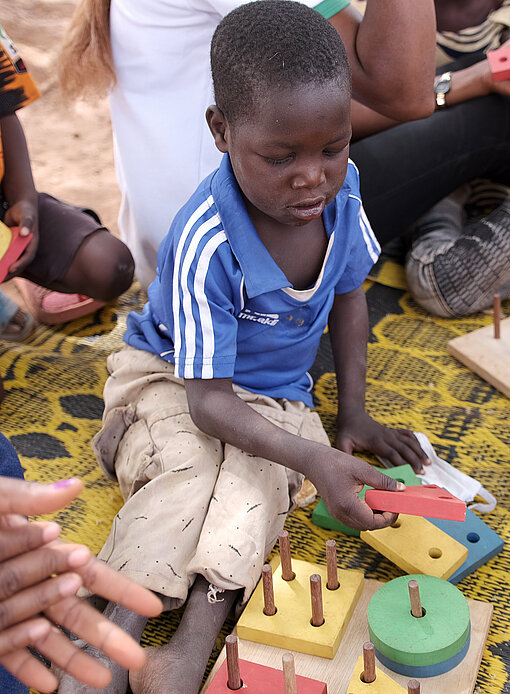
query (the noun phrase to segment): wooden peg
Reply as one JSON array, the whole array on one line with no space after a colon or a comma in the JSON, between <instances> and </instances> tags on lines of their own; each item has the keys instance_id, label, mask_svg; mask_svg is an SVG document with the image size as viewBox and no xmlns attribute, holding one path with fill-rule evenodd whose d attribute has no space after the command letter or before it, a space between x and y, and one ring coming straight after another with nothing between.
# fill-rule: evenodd
<instances>
[{"instance_id":1,"label":"wooden peg","mask_svg":"<svg viewBox=\"0 0 510 694\"><path fill-rule=\"evenodd\" d=\"M287 652L282 655L282 662L284 678L284 694L297 694L297 687L295 670L294 657L291 653Z\"/></svg>"},{"instance_id":2,"label":"wooden peg","mask_svg":"<svg viewBox=\"0 0 510 694\"><path fill-rule=\"evenodd\" d=\"M367 683L371 683L376 680L375 649L373 643L369 642L365 642L363 645L363 659L364 663L363 676L363 682Z\"/></svg>"},{"instance_id":3,"label":"wooden peg","mask_svg":"<svg viewBox=\"0 0 510 694\"><path fill-rule=\"evenodd\" d=\"M494 339L500 339L500 333L501 311L501 296L495 293L493 301L493 310L494 332Z\"/></svg>"},{"instance_id":4,"label":"wooden peg","mask_svg":"<svg viewBox=\"0 0 510 694\"><path fill-rule=\"evenodd\" d=\"M338 576L336 542L335 540L327 540L326 543L327 578L327 588L330 590L337 590L339 586Z\"/></svg>"},{"instance_id":5,"label":"wooden peg","mask_svg":"<svg viewBox=\"0 0 510 694\"><path fill-rule=\"evenodd\" d=\"M413 579L408 582L408 586L411 605L411 612L413 616L418 618L423 616L423 612L421 604L419 589L419 583Z\"/></svg>"},{"instance_id":6,"label":"wooden peg","mask_svg":"<svg viewBox=\"0 0 510 694\"><path fill-rule=\"evenodd\" d=\"M310 575L311 606L312 610L312 615L311 624L316 627L321 626L324 622L322 594L321 576L317 574Z\"/></svg>"},{"instance_id":7,"label":"wooden peg","mask_svg":"<svg viewBox=\"0 0 510 694\"><path fill-rule=\"evenodd\" d=\"M265 615L270 616L274 615L276 612L276 608L274 600L274 596L272 572L272 568L270 564L265 564L262 569L263 590L264 606L263 611Z\"/></svg>"},{"instance_id":8,"label":"wooden peg","mask_svg":"<svg viewBox=\"0 0 510 694\"><path fill-rule=\"evenodd\" d=\"M284 529L279 535L279 545L281 564L281 576L283 580L292 581L295 577L295 573L292 569L292 561L290 547L289 533Z\"/></svg>"},{"instance_id":9,"label":"wooden peg","mask_svg":"<svg viewBox=\"0 0 510 694\"><path fill-rule=\"evenodd\" d=\"M420 694L421 689L420 686L420 682L414 679L413 679L408 682L408 694Z\"/></svg>"},{"instance_id":10,"label":"wooden peg","mask_svg":"<svg viewBox=\"0 0 510 694\"><path fill-rule=\"evenodd\" d=\"M239 666L238 645L238 638L234 635L228 635L225 640L226 649L227 671L228 675L227 684L228 688L232 690L237 690L242 687L242 683Z\"/></svg>"}]
</instances>

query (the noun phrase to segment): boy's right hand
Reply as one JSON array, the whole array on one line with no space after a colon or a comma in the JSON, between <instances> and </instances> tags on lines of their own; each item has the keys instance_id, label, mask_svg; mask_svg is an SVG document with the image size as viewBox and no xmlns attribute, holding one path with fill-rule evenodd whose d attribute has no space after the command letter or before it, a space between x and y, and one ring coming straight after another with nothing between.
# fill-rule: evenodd
<instances>
[{"instance_id":1,"label":"boy's right hand","mask_svg":"<svg viewBox=\"0 0 510 694\"><path fill-rule=\"evenodd\" d=\"M320 462L320 468L312 479L331 516L354 529L361 530L373 530L386 527L394 523L397 518L397 514L386 512L375 512L358 496L365 484L374 488L392 491L401 491L405 489L405 485L385 475L369 464L362 460L341 452L332 447Z\"/></svg>"}]
</instances>

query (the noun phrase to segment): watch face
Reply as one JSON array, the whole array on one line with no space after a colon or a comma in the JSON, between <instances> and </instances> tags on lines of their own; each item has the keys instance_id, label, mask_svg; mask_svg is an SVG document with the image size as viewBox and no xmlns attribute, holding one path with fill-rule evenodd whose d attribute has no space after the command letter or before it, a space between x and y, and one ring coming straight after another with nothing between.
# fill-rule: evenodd
<instances>
[{"instance_id":1,"label":"watch face","mask_svg":"<svg viewBox=\"0 0 510 694\"><path fill-rule=\"evenodd\" d=\"M442 76L442 78L436 83L435 88L435 94L446 94L450 90L451 84L451 73L446 77Z\"/></svg>"}]
</instances>

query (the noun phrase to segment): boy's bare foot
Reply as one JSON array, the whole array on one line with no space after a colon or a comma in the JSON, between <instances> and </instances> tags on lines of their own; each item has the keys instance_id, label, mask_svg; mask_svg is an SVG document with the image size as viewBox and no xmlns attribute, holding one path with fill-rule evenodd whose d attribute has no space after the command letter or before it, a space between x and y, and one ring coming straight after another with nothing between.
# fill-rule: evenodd
<instances>
[{"instance_id":1,"label":"boy's bare foot","mask_svg":"<svg viewBox=\"0 0 510 694\"><path fill-rule=\"evenodd\" d=\"M209 584L202 576L198 576L190 593L180 624L169 644L162 647L146 649L147 660L145 666L137 671L130 672L129 679L133 694L198 694L209 657L221 628L231 609L239 591L226 591L218 594L219 602L209 602L207 595L209 591Z\"/></svg>"},{"instance_id":2,"label":"boy's bare foot","mask_svg":"<svg viewBox=\"0 0 510 694\"><path fill-rule=\"evenodd\" d=\"M128 683L128 671L97 649L79 640L74 642L81 651L94 658L108 668L112 674L111 683L100 691L104 694L126 694ZM103 614L118 626L122 628L132 636L135 640L139 641L146 625L147 618L137 614L126 608L115 603L109 602L104 610ZM97 690L79 682L68 674L58 671L54 671L59 681L58 694L97 694ZM93 595L88 601L95 604Z\"/></svg>"},{"instance_id":3,"label":"boy's bare foot","mask_svg":"<svg viewBox=\"0 0 510 694\"><path fill-rule=\"evenodd\" d=\"M94 658L110 670L112 675L111 683L100 691L104 694L126 694L128 683L128 671L106 656L100 651L80 641L74 643L79 647L81 651ZM53 670L59 682L58 694L97 694L98 690L80 682L68 674Z\"/></svg>"},{"instance_id":4,"label":"boy's bare foot","mask_svg":"<svg viewBox=\"0 0 510 694\"><path fill-rule=\"evenodd\" d=\"M186 649L182 651L171 642L163 647L150 647L146 649L147 664L140 670L129 672L129 681L133 694L197 694L200 688L207 663L202 661L198 662Z\"/></svg>"}]
</instances>

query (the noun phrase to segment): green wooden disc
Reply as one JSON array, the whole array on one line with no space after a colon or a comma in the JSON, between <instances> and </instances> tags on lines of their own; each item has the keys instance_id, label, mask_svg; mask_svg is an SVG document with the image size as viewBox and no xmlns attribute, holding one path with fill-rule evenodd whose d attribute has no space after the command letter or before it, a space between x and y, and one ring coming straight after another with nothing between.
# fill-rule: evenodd
<instances>
[{"instance_id":1,"label":"green wooden disc","mask_svg":"<svg viewBox=\"0 0 510 694\"><path fill-rule=\"evenodd\" d=\"M424 575L406 575L388 582L375 593L369 604L367 613L370 637L376 649L386 657L398 663L415 666L435 665L456 655L463 647L469 635L470 629L470 615L467 600L456 586L440 578ZM411 612L408 584L413 578L418 582L422 607L426 613L420 618L414 617Z\"/></svg>"}]
</instances>

